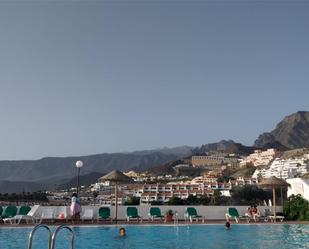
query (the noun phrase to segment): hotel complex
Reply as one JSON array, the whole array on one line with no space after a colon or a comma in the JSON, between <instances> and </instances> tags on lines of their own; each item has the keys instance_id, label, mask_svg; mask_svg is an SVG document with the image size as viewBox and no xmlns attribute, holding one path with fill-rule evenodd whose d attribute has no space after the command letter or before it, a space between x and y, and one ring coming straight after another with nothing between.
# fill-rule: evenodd
<instances>
[{"instance_id":1,"label":"hotel complex","mask_svg":"<svg viewBox=\"0 0 309 249\"><path fill-rule=\"evenodd\" d=\"M258 177L267 178L273 176L284 179L289 179L301 176L308 173L309 168L309 164L308 155L306 155L302 158L291 159L280 159L278 158L273 161L269 168L260 169L256 169L256 170L253 175L254 178L260 178Z\"/></svg>"},{"instance_id":2,"label":"hotel complex","mask_svg":"<svg viewBox=\"0 0 309 249\"><path fill-rule=\"evenodd\" d=\"M243 158L240 162L240 166L242 167L247 165L260 166L266 166L270 164L270 162L274 160L278 154L277 150L273 149L267 149L266 151L260 150L255 150L254 152L244 159Z\"/></svg>"}]
</instances>

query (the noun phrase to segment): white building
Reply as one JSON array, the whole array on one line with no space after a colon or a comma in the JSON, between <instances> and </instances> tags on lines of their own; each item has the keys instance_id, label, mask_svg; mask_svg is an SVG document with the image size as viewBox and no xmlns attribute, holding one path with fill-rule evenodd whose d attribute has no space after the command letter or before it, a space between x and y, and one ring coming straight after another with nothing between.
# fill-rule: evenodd
<instances>
[{"instance_id":1,"label":"white building","mask_svg":"<svg viewBox=\"0 0 309 249\"><path fill-rule=\"evenodd\" d=\"M308 201L309 201L309 181L308 179L294 178L292 179L288 179L287 182L291 185L288 187L288 191L287 193L288 197L292 195L296 195L300 194L302 197Z\"/></svg>"},{"instance_id":2,"label":"white building","mask_svg":"<svg viewBox=\"0 0 309 249\"><path fill-rule=\"evenodd\" d=\"M273 176L284 179L288 179L293 178L304 175L304 174L308 173L309 165L306 157L302 157L304 158L290 159L280 159L278 158L274 160L269 168L267 168L260 170L257 169L254 173L252 177L255 178L261 177L264 178L268 178L272 176Z\"/></svg>"},{"instance_id":3,"label":"white building","mask_svg":"<svg viewBox=\"0 0 309 249\"><path fill-rule=\"evenodd\" d=\"M248 165L246 164L251 164L255 166L260 166L269 165L274 158L276 157L278 152L277 153L276 149L268 149L265 151L259 150L255 150L254 153L251 154L240 162L240 167Z\"/></svg>"}]
</instances>

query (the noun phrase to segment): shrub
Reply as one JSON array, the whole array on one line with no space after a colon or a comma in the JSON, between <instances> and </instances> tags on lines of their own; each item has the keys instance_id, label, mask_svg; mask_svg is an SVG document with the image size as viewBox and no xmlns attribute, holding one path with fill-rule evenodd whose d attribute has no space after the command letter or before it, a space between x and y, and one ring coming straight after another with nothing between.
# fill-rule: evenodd
<instances>
[{"instance_id":1,"label":"shrub","mask_svg":"<svg viewBox=\"0 0 309 249\"><path fill-rule=\"evenodd\" d=\"M184 205L184 202L181 198L177 197L173 197L169 199L168 204L169 205Z\"/></svg>"},{"instance_id":2,"label":"shrub","mask_svg":"<svg viewBox=\"0 0 309 249\"><path fill-rule=\"evenodd\" d=\"M233 201L234 203L239 205L258 204L262 204L264 200L266 200L271 199L272 195L270 191L266 191L253 185L245 185L247 186L238 187L234 187L231 192Z\"/></svg>"},{"instance_id":3,"label":"shrub","mask_svg":"<svg viewBox=\"0 0 309 249\"><path fill-rule=\"evenodd\" d=\"M126 204L124 205L139 205L140 203L140 198L138 197L132 197L124 203Z\"/></svg>"},{"instance_id":4,"label":"shrub","mask_svg":"<svg viewBox=\"0 0 309 249\"><path fill-rule=\"evenodd\" d=\"M291 195L284 204L284 211L285 215L288 220L293 220L304 221L309 220L309 202L303 198L302 199L301 195Z\"/></svg>"}]
</instances>

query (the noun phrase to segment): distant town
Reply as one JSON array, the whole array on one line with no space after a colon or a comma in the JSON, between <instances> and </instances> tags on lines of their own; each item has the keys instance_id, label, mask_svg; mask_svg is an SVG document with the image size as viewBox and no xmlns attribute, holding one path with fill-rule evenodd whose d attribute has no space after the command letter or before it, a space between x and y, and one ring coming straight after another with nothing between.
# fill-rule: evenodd
<instances>
[{"instance_id":1,"label":"distant town","mask_svg":"<svg viewBox=\"0 0 309 249\"><path fill-rule=\"evenodd\" d=\"M235 188L245 186L255 186L263 178L268 178L272 176L284 179L291 184L291 188L289 188L288 195L297 194L297 185L301 182L309 186L309 181L305 179L309 172L309 152L305 149L299 149L282 152L274 148L270 148L263 150L256 150L247 156L242 156L235 154L228 154L223 152L213 151L203 155L195 155L176 162L172 169L173 173L167 174L156 174L145 172L140 173L132 171L124 173L135 181L133 184L124 184L120 186L120 192L118 196L118 201L119 205L132 204L138 205L149 204L162 205L167 204L173 200L186 200L192 196L196 198L206 197L210 199L217 195L227 199L231 197L231 192ZM98 179L98 181L88 186L81 186L80 199L85 203L95 205L111 205L115 203L114 187L111 182ZM61 205L68 200L71 194L76 191L76 187L57 191L51 191L47 192L47 196L50 203Z\"/></svg>"}]
</instances>

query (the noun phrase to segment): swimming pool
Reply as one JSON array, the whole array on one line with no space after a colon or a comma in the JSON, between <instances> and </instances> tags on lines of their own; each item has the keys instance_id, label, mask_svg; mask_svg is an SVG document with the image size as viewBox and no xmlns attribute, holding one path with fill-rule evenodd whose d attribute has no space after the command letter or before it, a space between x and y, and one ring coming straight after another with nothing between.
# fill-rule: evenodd
<instances>
[{"instance_id":1,"label":"swimming pool","mask_svg":"<svg viewBox=\"0 0 309 249\"><path fill-rule=\"evenodd\" d=\"M222 225L203 225L181 226L125 226L127 231L127 237L123 238L117 237L119 226L77 227L73 228L77 236L75 249L160 249L206 249L219 248L240 249L251 248L255 249L278 248L309 248L309 225L267 224L269 225L232 225L232 230L225 230ZM27 238L32 228L0 228L0 249L27 249ZM33 249L42 249L46 248L47 239L39 239L40 235L48 234L44 231L38 231L34 240ZM57 240L56 248L69 248L68 240L63 239L67 233L63 231L63 236L59 236L59 240Z\"/></svg>"}]
</instances>

